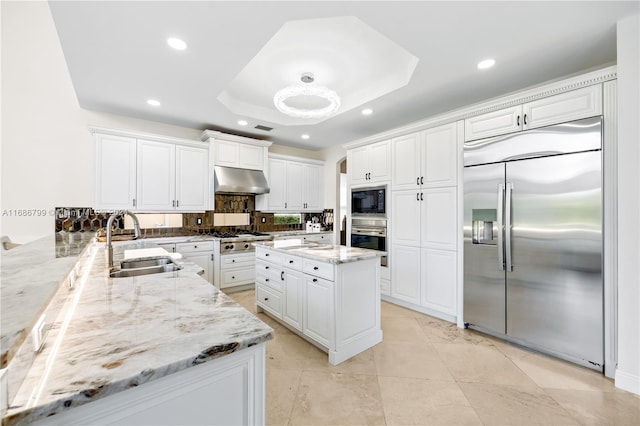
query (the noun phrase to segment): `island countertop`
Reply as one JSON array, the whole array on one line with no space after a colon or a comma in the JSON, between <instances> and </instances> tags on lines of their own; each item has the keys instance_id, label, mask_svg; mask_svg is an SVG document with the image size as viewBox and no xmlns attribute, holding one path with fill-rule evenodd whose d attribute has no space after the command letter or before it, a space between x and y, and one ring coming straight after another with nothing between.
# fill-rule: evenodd
<instances>
[{"instance_id":1,"label":"island countertop","mask_svg":"<svg viewBox=\"0 0 640 426\"><path fill-rule=\"evenodd\" d=\"M80 259L86 272L79 277L75 288L66 295L65 305L44 348L35 361L3 420L3 424L26 424L176 372L270 340L274 330L196 274L202 269L190 262L183 262L184 269L178 271L124 278L109 278L105 270L104 244L94 243ZM114 264L118 264L125 250L156 247L153 243L144 240L114 243Z\"/></svg>"},{"instance_id":2,"label":"island countertop","mask_svg":"<svg viewBox=\"0 0 640 426\"><path fill-rule=\"evenodd\" d=\"M283 253L335 264L352 262L384 256L388 253L381 251L361 248L310 242L303 242L297 239L289 239L287 240L260 242L252 243L257 249L262 248L271 249Z\"/></svg>"}]
</instances>

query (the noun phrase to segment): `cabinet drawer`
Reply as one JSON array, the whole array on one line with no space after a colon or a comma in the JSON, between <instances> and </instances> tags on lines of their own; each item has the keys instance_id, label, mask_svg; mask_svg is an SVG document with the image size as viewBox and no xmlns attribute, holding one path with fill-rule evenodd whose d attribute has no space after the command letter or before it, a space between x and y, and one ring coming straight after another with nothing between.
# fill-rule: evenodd
<instances>
[{"instance_id":1,"label":"cabinet drawer","mask_svg":"<svg viewBox=\"0 0 640 426\"><path fill-rule=\"evenodd\" d=\"M244 254L229 254L221 255L221 268L224 269L238 268L247 267L251 267L255 265L255 257L254 253L246 253Z\"/></svg>"},{"instance_id":2,"label":"cabinet drawer","mask_svg":"<svg viewBox=\"0 0 640 426\"><path fill-rule=\"evenodd\" d=\"M274 290L281 292L283 291L283 282L278 274L277 278L272 277L274 276L267 275L257 271L256 274L256 283L269 287Z\"/></svg>"},{"instance_id":3,"label":"cabinet drawer","mask_svg":"<svg viewBox=\"0 0 640 426\"><path fill-rule=\"evenodd\" d=\"M201 241L203 242L183 243L175 243L175 251L182 254L194 252L213 251L213 241Z\"/></svg>"},{"instance_id":4,"label":"cabinet drawer","mask_svg":"<svg viewBox=\"0 0 640 426\"><path fill-rule=\"evenodd\" d=\"M282 266L298 271L302 271L302 258L298 256L289 255L287 254L283 254L281 259L282 261Z\"/></svg>"},{"instance_id":5,"label":"cabinet drawer","mask_svg":"<svg viewBox=\"0 0 640 426\"><path fill-rule=\"evenodd\" d=\"M255 281L255 268L245 268L247 269L242 269L223 271L222 274L222 281L221 286L222 288L237 285L251 283Z\"/></svg>"},{"instance_id":6,"label":"cabinet drawer","mask_svg":"<svg viewBox=\"0 0 640 426\"><path fill-rule=\"evenodd\" d=\"M308 259L303 259L303 272L307 274L313 275L319 277L332 281L334 280L334 271L333 264L329 263L320 262Z\"/></svg>"},{"instance_id":7,"label":"cabinet drawer","mask_svg":"<svg viewBox=\"0 0 640 426\"><path fill-rule=\"evenodd\" d=\"M256 260L256 272L262 274L266 276L270 276L274 278L280 278L280 274L282 270L280 265L276 265L266 262L260 260Z\"/></svg>"},{"instance_id":8,"label":"cabinet drawer","mask_svg":"<svg viewBox=\"0 0 640 426\"><path fill-rule=\"evenodd\" d=\"M269 262L276 264L281 264L283 255L280 253L266 250L261 248L256 248L256 259L262 259Z\"/></svg>"},{"instance_id":9,"label":"cabinet drawer","mask_svg":"<svg viewBox=\"0 0 640 426\"><path fill-rule=\"evenodd\" d=\"M263 308L269 311L273 314L280 318L282 317L282 302L281 295L274 291L268 289L261 285L258 285L256 289L256 303Z\"/></svg>"}]
</instances>

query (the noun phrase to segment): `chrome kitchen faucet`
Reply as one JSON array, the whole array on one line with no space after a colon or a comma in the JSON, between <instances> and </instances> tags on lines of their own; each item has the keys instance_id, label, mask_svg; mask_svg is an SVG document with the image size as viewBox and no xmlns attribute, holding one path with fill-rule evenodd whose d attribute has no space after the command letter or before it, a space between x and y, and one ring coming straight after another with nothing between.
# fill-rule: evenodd
<instances>
[{"instance_id":1,"label":"chrome kitchen faucet","mask_svg":"<svg viewBox=\"0 0 640 426\"><path fill-rule=\"evenodd\" d=\"M113 222L117 216L125 215L129 215L133 219L134 225L134 239L138 239L141 234L139 222L137 216L133 213L128 211L124 211L124 212L112 214L109 218L106 227L106 248L105 246L107 265L110 272L113 267L113 258L112 235L112 230Z\"/></svg>"}]
</instances>

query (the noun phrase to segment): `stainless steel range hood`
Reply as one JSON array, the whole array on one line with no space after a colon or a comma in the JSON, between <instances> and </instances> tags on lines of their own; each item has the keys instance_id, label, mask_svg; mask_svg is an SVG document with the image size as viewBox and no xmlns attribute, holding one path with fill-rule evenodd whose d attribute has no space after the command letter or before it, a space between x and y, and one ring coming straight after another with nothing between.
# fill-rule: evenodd
<instances>
[{"instance_id":1,"label":"stainless steel range hood","mask_svg":"<svg viewBox=\"0 0 640 426\"><path fill-rule=\"evenodd\" d=\"M265 194L271 192L263 172L259 170L253 170L219 166L214 166L214 189L215 193L228 194Z\"/></svg>"}]
</instances>

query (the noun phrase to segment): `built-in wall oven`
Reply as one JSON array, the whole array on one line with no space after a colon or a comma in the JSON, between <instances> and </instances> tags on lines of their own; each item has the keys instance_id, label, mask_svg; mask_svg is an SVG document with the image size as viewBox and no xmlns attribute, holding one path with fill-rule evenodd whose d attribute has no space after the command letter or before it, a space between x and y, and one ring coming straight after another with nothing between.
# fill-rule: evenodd
<instances>
[{"instance_id":1,"label":"built-in wall oven","mask_svg":"<svg viewBox=\"0 0 640 426\"><path fill-rule=\"evenodd\" d=\"M351 236L351 246L383 251L387 252L387 222L386 218L366 217L352 217ZM387 267L387 256L381 256L381 266Z\"/></svg>"}]
</instances>

